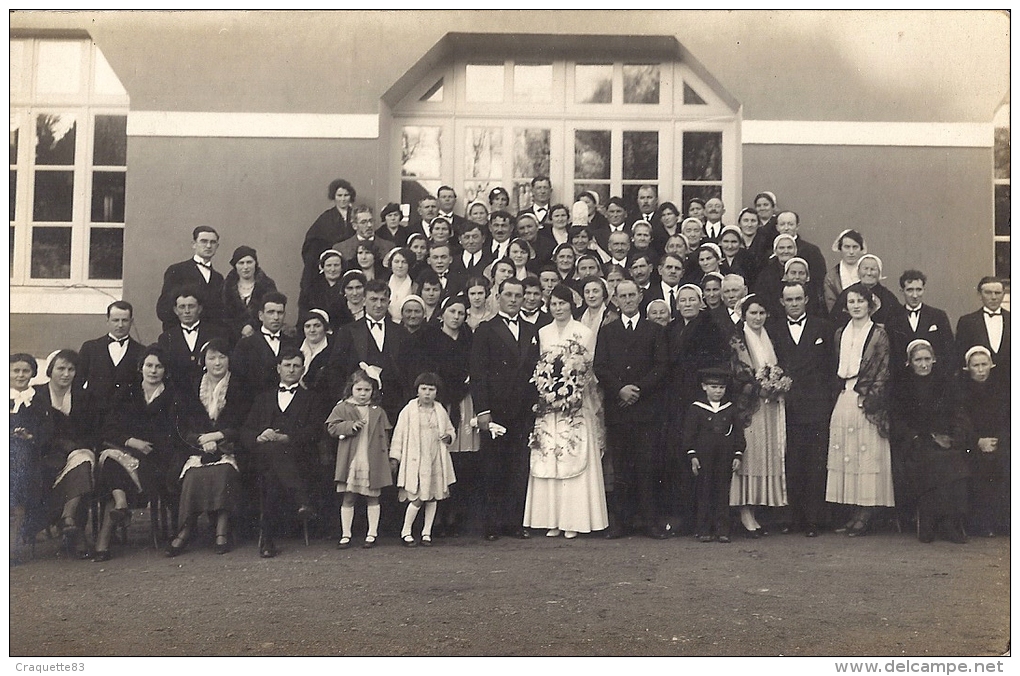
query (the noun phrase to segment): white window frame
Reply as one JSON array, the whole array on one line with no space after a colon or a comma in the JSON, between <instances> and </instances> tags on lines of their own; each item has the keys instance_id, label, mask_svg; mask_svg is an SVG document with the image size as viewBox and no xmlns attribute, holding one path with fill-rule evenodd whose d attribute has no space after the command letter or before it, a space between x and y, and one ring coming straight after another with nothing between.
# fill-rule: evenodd
<instances>
[{"instance_id":1,"label":"white window frame","mask_svg":"<svg viewBox=\"0 0 1020 676\"><path fill-rule=\"evenodd\" d=\"M1009 245L1011 239L1011 235L1002 235L996 234L995 213L995 208L997 197L995 194L996 187L1002 185L1011 186L1011 177L1001 178L996 177L996 170L994 156L994 152L995 148L993 146L993 165L992 169L993 175L993 212L992 225L993 241L992 245L993 253L993 263L997 257L997 244L1002 243ZM1004 128L1010 130L1010 107L1008 103L1002 106L995 116L994 129Z\"/></svg>"},{"instance_id":2,"label":"white window frame","mask_svg":"<svg viewBox=\"0 0 1020 676\"><path fill-rule=\"evenodd\" d=\"M17 162L10 167L17 170L15 219L9 223L14 229L14 241L10 280L11 313L34 313L90 314L104 312L111 301L122 298L123 279L90 279L88 275L90 238L94 227L125 229L125 223L94 222L90 219L94 171L126 173L126 166L93 165L95 118L102 115L127 116L129 100L127 95L100 94L93 91L97 69L104 66L105 60L95 43L87 39L14 38L10 40L12 53L21 49L21 64L12 63L12 83L10 110L12 126L16 121L19 131ZM72 114L76 121L75 158L73 165L64 165L59 169L73 172L74 181L72 217L70 222L34 222L32 210L36 173L35 156L35 118L46 113ZM81 51L78 93L43 94L36 92L36 74L40 45L53 42L76 43ZM31 278L31 245L34 227L71 228L70 277L61 279ZM17 77L14 72L20 65Z\"/></svg>"}]
</instances>

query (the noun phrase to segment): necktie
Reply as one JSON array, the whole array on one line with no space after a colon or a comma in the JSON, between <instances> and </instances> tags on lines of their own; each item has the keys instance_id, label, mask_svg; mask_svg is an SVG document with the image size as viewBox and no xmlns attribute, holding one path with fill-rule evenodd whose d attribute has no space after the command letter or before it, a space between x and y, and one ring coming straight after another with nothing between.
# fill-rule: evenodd
<instances>
[{"instance_id":1,"label":"necktie","mask_svg":"<svg viewBox=\"0 0 1020 676\"><path fill-rule=\"evenodd\" d=\"M294 393L299 386L300 385L296 384L292 386L288 386L280 385L279 388L279 392L284 393Z\"/></svg>"},{"instance_id":2,"label":"necktie","mask_svg":"<svg viewBox=\"0 0 1020 676\"><path fill-rule=\"evenodd\" d=\"M676 309L676 290L671 287L669 294L670 306L670 310L672 314Z\"/></svg>"},{"instance_id":3,"label":"necktie","mask_svg":"<svg viewBox=\"0 0 1020 676\"><path fill-rule=\"evenodd\" d=\"M806 314L799 319L795 320L788 318L788 324L791 326L802 326L806 318Z\"/></svg>"},{"instance_id":4,"label":"necktie","mask_svg":"<svg viewBox=\"0 0 1020 676\"><path fill-rule=\"evenodd\" d=\"M992 311L984 308L984 312L986 316L992 317L997 316L1001 316L1001 310Z\"/></svg>"},{"instance_id":5,"label":"necktie","mask_svg":"<svg viewBox=\"0 0 1020 676\"><path fill-rule=\"evenodd\" d=\"M634 331L636 327L636 320L632 319L630 319L626 321L626 327L628 331Z\"/></svg>"}]
</instances>

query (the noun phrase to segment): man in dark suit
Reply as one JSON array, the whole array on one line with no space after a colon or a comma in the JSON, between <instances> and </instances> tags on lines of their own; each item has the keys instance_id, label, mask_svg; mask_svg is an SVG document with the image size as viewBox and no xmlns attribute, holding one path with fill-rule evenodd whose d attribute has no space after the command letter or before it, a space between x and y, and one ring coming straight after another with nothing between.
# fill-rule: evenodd
<instances>
[{"instance_id":1,"label":"man in dark suit","mask_svg":"<svg viewBox=\"0 0 1020 676\"><path fill-rule=\"evenodd\" d=\"M803 529L807 537L816 537L824 524L826 511L825 496L829 422L833 404L835 364L834 329L827 320L807 313L808 295L803 282L785 282L780 301L785 312L783 316L773 318L767 330L772 339L779 365L793 381L792 389L785 395L787 440L786 471L790 510L785 528L795 527Z\"/></svg>"},{"instance_id":2,"label":"man in dark suit","mask_svg":"<svg viewBox=\"0 0 1020 676\"><path fill-rule=\"evenodd\" d=\"M942 310L922 303L927 279L923 272L916 270L907 270L900 276L899 283L906 303L894 309L889 315L885 327L890 339L891 359L896 366L906 362L906 347L912 340L921 339L928 341L935 351L936 359L944 361L946 366L955 363L956 349L951 326L947 314Z\"/></svg>"},{"instance_id":3,"label":"man in dark suit","mask_svg":"<svg viewBox=\"0 0 1020 676\"><path fill-rule=\"evenodd\" d=\"M388 285L383 280L370 280L366 286L365 317L346 325L337 333L330 357L328 377L333 402L341 400L348 379L362 362L381 368L382 386L380 404L391 421L395 421L409 398L409 384L417 374L411 376L406 373L406 331L390 319L388 311L390 292Z\"/></svg>"},{"instance_id":4,"label":"man in dark suit","mask_svg":"<svg viewBox=\"0 0 1020 676\"><path fill-rule=\"evenodd\" d=\"M201 291L192 287L182 287L172 294L173 310L177 320L176 325L164 331L158 338L158 343L163 349L167 357L170 380L178 387L184 389L195 389L202 378L201 347L214 338L228 339L227 331L220 325L203 320L205 300Z\"/></svg>"},{"instance_id":5,"label":"man in dark suit","mask_svg":"<svg viewBox=\"0 0 1020 676\"><path fill-rule=\"evenodd\" d=\"M534 215L529 213L522 213L517 216L515 223L517 236L529 243L535 252L535 258L532 262L536 269L547 263L551 262L553 252L557 243L553 236L549 234L546 228L540 230L538 221Z\"/></svg>"},{"instance_id":6,"label":"man in dark suit","mask_svg":"<svg viewBox=\"0 0 1020 676\"><path fill-rule=\"evenodd\" d=\"M542 309L544 299L540 279L535 275L528 275L524 280L524 294L520 314L522 320L535 325L536 331L553 322L551 315Z\"/></svg>"},{"instance_id":7,"label":"man in dark suit","mask_svg":"<svg viewBox=\"0 0 1020 676\"><path fill-rule=\"evenodd\" d=\"M718 243L722 229L726 225L722 222L722 218L726 211L722 200L718 197L712 197L705 202L704 207L704 219L703 230L705 234L703 242L707 242ZM691 241L691 247L696 248L697 244Z\"/></svg>"},{"instance_id":8,"label":"man in dark suit","mask_svg":"<svg viewBox=\"0 0 1020 676\"><path fill-rule=\"evenodd\" d=\"M605 394L605 413L607 429L607 452L615 477L613 491L606 491L610 509L610 525L607 538L622 537L639 522L648 536L661 539L668 536L657 512L658 491L663 471L661 453L657 443L660 432L662 405L658 396L669 366L667 338L661 326L641 317L640 310L641 295L634 281L624 280L617 285L616 297L621 313L620 319L604 325L599 331L594 359L594 369Z\"/></svg>"},{"instance_id":9,"label":"man in dark suit","mask_svg":"<svg viewBox=\"0 0 1020 676\"><path fill-rule=\"evenodd\" d=\"M643 220L649 223L655 232L657 228L658 219L656 213L658 206L658 200L656 188L653 185L647 184L639 187L636 197L636 209L633 210L633 216L628 216L628 224L632 226L636 221Z\"/></svg>"},{"instance_id":10,"label":"man in dark suit","mask_svg":"<svg viewBox=\"0 0 1020 676\"><path fill-rule=\"evenodd\" d=\"M408 231L408 235L415 233L422 234L427 239L431 237L431 223L438 215L438 201L436 197L432 195L427 195L419 199L417 206L416 212L409 217Z\"/></svg>"},{"instance_id":11,"label":"man in dark suit","mask_svg":"<svg viewBox=\"0 0 1020 676\"><path fill-rule=\"evenodd\" d=\"M653 283L643 297L642 303L644 308L653 300L660 299L665 301L670 306L671 317L675 319L677 315L677 307L676 302L681 280L684 274L684 261L678 254L665 254L660 258L658 267L659 279Z\"/></svg>"},{"instance_id":12,"label":"man in dark suit","mask_svg":"<svg viewBox=\"0 0 1020 676\"><path fill-rule=\"evenodd\" d=\"M485 237L480 225L468 220L459 234L459 241L463 251L454 258L450 266L450 272L455 275L466 279L470 277L482 276L486 267L492 263L494 259L490 253L484 249L485 243Z\"/></svg>"},{"instance_id":13,"label":"man in dark suit","mask_svg":"<svg viewBox=\"0 0 1020 676\"><path fill-rule=\"evenodd\" d=\"M799 215L792 211L784 211L777 215L777 229L779 234L789 234L795 238L797 250L797 256L804 259L808 263L810 278L808 291L811 298L822 297L821 291L822 283L827 272L826 261L819 248L799 235ZM772 247L773 242L767 242L768 246Z\"/></svg>"},{"instance_id":14,"label":"man in dark suit","mask_svg":"<svg viewBox=\"0 0 1020 676\"><path fill-rule=\"evenodd\" d=\"M745 280L742 276L730 273L724 276L721 289L722 304L710 311L710 315L722 331L727 344L736 331L737 325L740 319L739 306L740 301L747 295L748 291Z\"/></svg>"},{"instance_id":15,"label":"man in dark suit","mask_svg":"<svg viewBox=\"0 0 1020 676\"><path fill-rule=\"evenodd\" d=\"M224 281L223 276L212 268L212 260L218 248L219 236L216 230L209 226L198 226L193 231L193 259L173 264L167 268L164 274L162 289L157 301L156 312L164 331L176 326L178 322L174 308L175 300L173 296L179 288L186 286L197 288L202 293L204 318L207 324L218 323L222 317L222 292Z\"/></svg>"},{"instance_id":16,"label":"man in dark suit","mask_svg":"<svg viewBox=\"0 0 1020 676\"><path fill-rule=\"evenodd\" d=\"M375 236L376 227L372 209L366 205L359 205L353 208L352 215L353 224L355 235L333 245L334 249L340 252L346 266L356 266L356 260L358 247L364 244L372 247L376 253L377 260L381 261L394 246L392 242Z\"/></svg>"},{"instance_id":17,"label":"man in dark suit","mask_svg":"<svg viewBox=\"0 0 1020 676\"><path fill-rule=\"evenodd\" d=\"M531 190L532 204L528 207L518 212L518 216L525 214L529 214L533 215L540 226L544 226L551 223L550 213L551 207L550 203L552 192L551 179L547 176L535 176L531 182Z\"/></svg>"},{"instance_id":18,"label":"man in dark suit","mask_svg":"<svg viewBox=\"0 0 1020 676\"><path fill-rule=\"evenodd\" d=\"M96 430L102 429L103 419L112 407L119 393L138 380L138 363L144 349L142 344L129 336L133 323L133 305L121 299L110 304L107 309L107 319L108 335L84 342L79 351L79 361L74 381L74 388L82 387L86 389L90 399L96 407Z\"/></svg>"},{"instance_id":19,"label":"man in dark suit","mask_svg":"<svg viewBox=\"0 0 1020 676\"><path fill-rule=\"evenodd\" d=\"M247 397L252 398L257 394L265 390L276 388L279 383L277 366L279 354L288 349L300 349L300 344L296 339L287 336L282 333L287 301L286 296L278 292L271 292L264 295L258 314L261 325L259 331L240 340L230 356L230 371L241 378L249 389Z\"/></svg>"},{"instance_id":20,"label":"man in dark suit","mask_svg":"<svg viewBox=\"0 0 1020 676\"><path fill-rule=\"evenodd\" d=\"M607 225L590 225L590 235L603 251L610 252L610 235L617 232L623 232L627 234L629 243L631 229L627 222L627 212L623 199L615 195L608 200L606 209L607 219Z\"/></svg>"},{"instance_id":21,"label":"man in dark suit","mask_svg":"<svg viewBox=\"0 0 1020 676\"><path fill-rule=\"evenodd\" d=\"M437 190L438 212L437 216L446 220L451 223L451 233L454 237L463 227L467 221L464 217L454 213L457 196L455 190L451 187L447 185L443 185Z\"/></svg>"},{"instance_id":22,"label":"man in dark suit","mask_svg":"<svg viewBox=\"0 0 1020 676\"><path fill-rule=\"evenodd\" d=\"M485 539L491 541L504 534L525 538L530 534L522 525L530 462L528 440L534 421L533 405L538 394L530 381L538 358L537 327L520 319L519 313L524 295L524 284L519 280L511 278L502 282L498 290L499 312L496 316L479 324L474 333L470 365L470 387L481 435L481 455L484 468L485 502Z\"/></svg>"},{"instance_id":23,"label":"man in dark suit","mask_svg":"<svg viewBox=\"0 0 1020 676\"><path fill-rule=\"evenodd\" d=\"M467 278L464 273L451 270L453 260L450 244L441 243L432 245L429 249L427 260L428 266L438 277L443 290L442 298L456 295L465 289Z\"/></svg>"},{"instance_id":24,"label":"man in dark suit","mask_svg":"<svg viewBox=\"0 0 1020 676\"><path fill-rule=\"evenodd\" d=\"M980 280L977 288L983 308L975 312L961 316L958 321L956 331L957 360L961 367L964 366L964 355L969 348L975 345L981 345L991 350L994 366L991 375L1008 388L1010 381L1010 365L1011 357L1010 342L1011 338L1010 311L1001 308L1004 294L1004 286L1002 280L987 275Z\"/></svg>"},{"instance_id":25,"label":"man in dark suit","mask_svg":"<svg viewBox=\"0 0 1020 676\"><path fill-rule=\"evenodd\" d=\"M289 502L297 507L296 518L306 520L316 516L309 495L307 469L311 463L314 444L325 421L318 418L317 412L321 410L312 393L300 386L299 382L304 373L304 357L300 350L290 348L280 351L277 361L279 385L257 395L241 431L241 443L252 454L257 471L262 481L260 557L271 558L278 553L274 542L285 516L284 506Z\"/></svg>"},{"instance_id":26,"label":"man in dark suit","mask_svg":"<svg viewBox=\"0 0 1020 676\"><path fill-rule=\"evenodd\" d=\"M490 216L488 237L485 247L487 253L491 256L492 260L498 260L509 256L509 245L512 239L513 232L510 215L506 212L496 212Z\"/></svg>"}]
</instances>

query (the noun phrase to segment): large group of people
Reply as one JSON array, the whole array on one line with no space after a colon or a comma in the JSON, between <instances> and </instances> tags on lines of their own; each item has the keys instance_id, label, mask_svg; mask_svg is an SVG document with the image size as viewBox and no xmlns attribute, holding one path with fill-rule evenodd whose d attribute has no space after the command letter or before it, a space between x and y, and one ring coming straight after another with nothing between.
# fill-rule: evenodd
<instances>
[{"instance_id":1,"label":"large group of people","mask_svg":"<svg viewBox=\"0 0 1020 676\"><path fill-rule=\"evenodd\" d=\"M240 536L257 534L259 555L276 556L278 538L311 524L351 548L358 505L365 504L365 549L389 531L405 546L424 546L475 526L485 539L601 533L612 539L632 534L729 542L734 528L751 539L773 532L868 534L884 513L915 529L921 542L1008 533L1010 320L1001 279L982 277L976 287L982 308L959 318L954 332L946 313L925 303L926 274L908 269L898 277L903 303L886 285L882 259L867 249L863 232L845 229L832 244L832 263L802 234L799 214L778 208L776 195L764 191L729 225L721 198L661 203L654 186L640 186L634 204L584 191L572 205L556 204L548 177L532 180L532 205L513 214L507 190L497 187L456 215L457 194L449 185L419 199L408 217L393 203L376 216L343 178L328 185L329 207L308 230L303 245L297 324L286 325L289 300L260 266L257 250L243 244L234 250L226 278L213 267L220 235L209 225L193 229L193 258L168 266L155 310L164 332L148 347L130 337L135 308L125 300L109 304L106 336L54 353L46 362L46 382L32 386L41 365L28 353L11 354L10 433L11 506L19 539L31 542L42 529L59 530L69 551L101 562L110 558L117 530L139 505L170 507L174 529L165 553L178 556L195 540L199 516L206 515L215 534L214 551L226 554ZM86 514L101 515L94 538L85 537Z\"/></svg>"}]
</instances>

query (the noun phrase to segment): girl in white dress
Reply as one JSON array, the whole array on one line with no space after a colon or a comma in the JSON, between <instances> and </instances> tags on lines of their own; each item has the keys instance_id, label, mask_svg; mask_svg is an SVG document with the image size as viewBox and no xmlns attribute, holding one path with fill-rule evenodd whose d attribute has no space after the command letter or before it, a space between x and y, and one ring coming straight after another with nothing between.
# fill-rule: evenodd
<instances>
[{"instance_id":1,"label":"girl in white dress","mask_svg":"<svg viewBox=\"0 0 1020 676\"><path fill-rule=\"evenodd\" d=\"M536 421L531 443L531 472L527 491L523 526L548 529L547 536L554 537L562 534L569 539L576 537L578 533L602 530L609 527L601 459L605 443L604 422L598 414L593 371L591 365L594 350L593 331L572 318L574 292L564 284L558 284L552 292L548 303L554 322L539 330L540 350L545 357L553 350L576 343L583 349L583 357L589 369L579 410L571 414L560 411L553 411L540 415Z\"/></svg>"}]
</instances>

